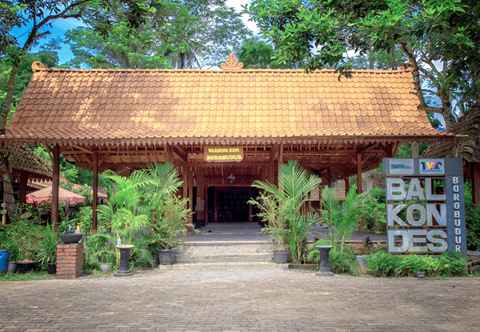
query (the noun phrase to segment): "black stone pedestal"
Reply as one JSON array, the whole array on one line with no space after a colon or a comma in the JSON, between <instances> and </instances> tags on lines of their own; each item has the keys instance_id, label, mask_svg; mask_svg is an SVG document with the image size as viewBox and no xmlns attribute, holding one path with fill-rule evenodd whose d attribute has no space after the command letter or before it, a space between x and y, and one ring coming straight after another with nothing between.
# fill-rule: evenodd
<instances>
[{"instance_id":1,"label":"black stone pedestal","mask_svg":"<svg viewBox=\"0 0 480 332\"><path fill-rule=\"evenodd\" d=\"M129 260L131 253L132 248L133 250L133 245L121 245L116 247L120 250L120 259L119 270L114 275L119 277L124 276L128 276L133 274L129 269Z\"/></svg>"},{"instance_id":2,"label":"black stone pedestal","mask_svg":"<svg viewBox=\"0 0 480 332\"><path fill-rule=\"evenodd\" d=\"M319 251L320 255L320 262L319 271L316 275L323 276L332 276L334 275L331 269L330 263L329 260L329 253L332 247L329 245L322 245L317 247Z\"/></svg>"}]
</instances>

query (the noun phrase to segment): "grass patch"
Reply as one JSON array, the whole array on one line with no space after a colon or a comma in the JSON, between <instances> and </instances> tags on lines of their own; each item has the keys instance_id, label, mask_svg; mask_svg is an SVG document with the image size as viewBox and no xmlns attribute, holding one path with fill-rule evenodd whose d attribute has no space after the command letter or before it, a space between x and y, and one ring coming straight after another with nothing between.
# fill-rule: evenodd
<instances>
[{"instance_id":1,"label":"grass patch","mask_svg":"<svg viewBox=\"0 0 480 332\"><path fill-rule=\"evenodd\" d=\"M49 275L48 273L44 271L39 271L41 272L21 273L10 273L0 274L0 282L5 281L25 281L38 280L53 279L54 277L53 275Z\"/></svg>"}]
</instances>

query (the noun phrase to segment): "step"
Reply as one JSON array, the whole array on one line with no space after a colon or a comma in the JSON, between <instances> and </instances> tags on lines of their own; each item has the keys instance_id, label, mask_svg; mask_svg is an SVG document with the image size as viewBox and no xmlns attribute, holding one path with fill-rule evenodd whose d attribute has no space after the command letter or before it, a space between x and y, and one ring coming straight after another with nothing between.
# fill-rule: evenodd
<instances>
[{"instance_id":1,"label":"step","mask_svg":"<svg viewBox=\"0 0 480 332\"><path fill-rule=\"evenodd\" d=\"M271 241L197 241L187 241L178 253L177 262L182 263L186 263L239 262L270 262L272 258L272 254L273 250Z\"/></svg>"}]
</instances>

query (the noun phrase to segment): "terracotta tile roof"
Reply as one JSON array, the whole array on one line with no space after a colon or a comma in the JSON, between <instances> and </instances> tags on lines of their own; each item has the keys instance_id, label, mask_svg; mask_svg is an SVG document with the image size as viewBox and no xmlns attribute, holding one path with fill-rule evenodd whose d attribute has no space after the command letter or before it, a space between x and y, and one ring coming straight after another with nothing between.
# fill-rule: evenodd
<instances>
[{"instance_id":1,"label":"terracotta tile roof","mask_svg":"<svg viewBox=\"0 0 480 332\"><path fill-rule=\"evenodd\" d=\"M144 142L191 143L258 142L293 141L302 139L369 138L437 137L442 135L432 128L419 104L410 69L390 70L354 71L351 78L340 77L335 71L325 70L308 73L302 70L250 70L231 67L227 70L74 70L52 69L36 66L33 77L21 101L7 134L7 138L47 142L79 143L86 144L96 142Z\"/></svg>"},{"instance_id":2,"label":"terracotta tile roof","mask_svg":"<svg viewBox=\"0 0 480 332\"><path fill-rule=\"evenodd\" d=\"M9 165L12 169L14 174L23 172L28 174L31 179L43 180L51 178L51 165L47 162L34 154L34 153L29 147L25 146L8 146L1 149L1 153L5 153L8 155L8 159Z\"/></svg>"}]
</instances>

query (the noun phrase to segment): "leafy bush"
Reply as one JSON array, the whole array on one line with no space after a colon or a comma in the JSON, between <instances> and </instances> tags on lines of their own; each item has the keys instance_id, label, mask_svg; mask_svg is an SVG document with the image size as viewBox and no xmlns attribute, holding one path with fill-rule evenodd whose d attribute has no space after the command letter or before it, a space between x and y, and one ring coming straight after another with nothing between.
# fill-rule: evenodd
<instances>
[{"instance_id":1,"label":"leafy bush","mask_svg":"<svg viewBox=\"0 0 480 332\"><path fill-rule=\"evenodd\" d=\"M344 201L340 202L336 197L336 193L334 188L324 188L322 192L322 219L328 226L330 240L333 246L337 248L339 251L343 251L347 240L351 239L353 233L357 228L357 222L360 211L358 196L355 184L349 190Z\"/></svg>"},{"instance_id":2,"label":"leafy bush","mask_svg":"<svg viewBox=\"0 0 480 332\"><path fill-rule=\"evenodd\" d=\"M11 247L17 251L17 260L20 261L24 260L35 261L38 259L38 255L43 237L44 227L39 225L33 224L29 221L25 220L18 220L6 226L5 235Z\"/></svg>"},{"instance_id":3,"label":"leafy bush","mask_svg":"<svg viewBox=\"0 0 480 332\"><path fill-rule=\"evenodd\" d=\"M368 272L376 276L381 277L395 276L396 272L401 260L401 256L396 256L383 251L379 251L366 257L367 262Z\"/></svg>"},{"instance_id":4,"label":"leafy bush","mask_svg":"<svg viewBox=\"0 0 480 332\"><path fill-rule=\"evenodd\" d=\"M356 274L357 272L357 265L355 255L350 247L345 247L343 251L341 251L333 247L329 255L331 267L333 272L337 273L341 273Z\"/></svg>"},{"instance_id":5,"label":"leafy bush","mask_svg":"<svg viewBox=\"0 0 480 332\"><path fill-rule=\"evenodd\" d=\"M305 204L309 194L319 186L321 179L317 176L309 173L304 169L295 161L290 161L280 167L279 186L274 185L270 183L259 181L255 181L252 186L261 190L264 194L250 203L260 208L260 212L259 217L264 221L268 222L267 229L274 237L282 245L288 247L292 261L295 263L300 263L304 262L307 249L307 237L312 227L318 220L318 216L312 209L308 209Z\"/></svg>"},{"instance_id":6,"label":"leafy bush","mask_svg":"<svg viewBox=\"0 0 480 332\"><path fill-rule=\"evenodd\" d=\"M98 269L101 263L109 263L114 265L115 261L115 245L113 236L109 233L97 233L86 237L85 244L85 249L86 263L88 268Z\"/></svg>"},{"instance_id":7,"label":"leafy bush","mask_svg":"<svg viewBox=\"0 0 480 332\"><path fill-rule=\"evenodd\" d=\"M50 264L56 264L56 249L58 241L58 233L54 230L52 226L49 225L44 228L37 255L39 261L43 268Z\"/></svg>"},{"instance_id":8,"label":"leafy bush","mask_svg":"<svg viewBox=\"0 0 480 332\"><path fill-rule=\"evenodd\" d=\"M386 227L386 211L385 192L383 188L375 187L370 190L359 195L359 229L367 231L377 233L385 233Z\"/></svg>"},{"instance_id":9,"label":"leafy bush","mask_svg":"<svg viewBox=\"0 0 480 332\"><path fill-rule=\"evenodd\" d=\"M472 196L472 187L470 183L465 183L465 187L464 191L465 195L465 219L467 231L467 245L470 250L480 250L480 206L474 206Z\"/></svg>"},{"instance_id":10,"label":"leafy bush","mask_svg":"<svg viewBox=\"0 0 480 332\"><path fill-rule=\"evenodd\" d=\"M426 276L459 276L467 274L467 260L464 256L459 254L445 253L439 256L419 255L409 255L403 256L397 255L393 255L383 251L379 251L372 254L367 257L367 264L369 273L378 276L387 277L394 276L398 277L405 276L413 276L418 272L424 272Z\"/></svg>"}]
</instances>

